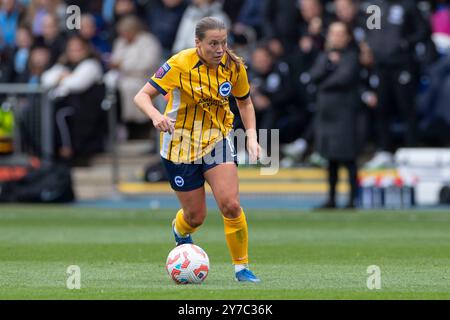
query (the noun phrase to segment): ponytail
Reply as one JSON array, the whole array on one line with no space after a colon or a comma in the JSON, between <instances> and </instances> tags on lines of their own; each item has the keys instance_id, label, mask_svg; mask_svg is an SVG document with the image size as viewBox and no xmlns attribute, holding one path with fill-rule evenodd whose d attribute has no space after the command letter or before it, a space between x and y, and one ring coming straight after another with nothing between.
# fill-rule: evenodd
<instances>
[{"instance_id":1,"label":"ponytail","mask_svg":"<svg viewBox=\"0 0 450 320\"><path fill-rule=\"evenodd\" d=\"M241 71L240 70L241 65L244 65L244 60L240 57L235 54L232 49L227 48L226 51L227 56L226 58L225 67L226 69L230 69L231 67L231 63L233 62L235 63L237 72Z\"/></svg>"}]
</instances>

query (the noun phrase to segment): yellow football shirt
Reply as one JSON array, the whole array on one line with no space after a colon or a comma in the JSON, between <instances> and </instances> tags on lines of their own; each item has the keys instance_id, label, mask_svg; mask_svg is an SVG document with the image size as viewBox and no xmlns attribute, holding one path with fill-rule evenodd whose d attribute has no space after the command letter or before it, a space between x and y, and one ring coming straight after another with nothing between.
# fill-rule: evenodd
<instances>
[{"instance_id":1,"label":"yellow football shirt","mask_svg":"<svg viewBox=\"0 0 450 320\"><path fill-rule=\"evenodd\" d=\"M250 89L246 70L243 64L238 71L235 63L231 63L230 69L225 68L226 53L216 70L202 63L194 47L180 52L169 59L157 71L149 81L162 95L170 95L164 114L175 121L175 130L173 134L161 132L160 139L160 153L163 158L178 163L190 163L202 157L212 151L216 143L228 135L233 126L234 114L230 111L229 100L230 94L239 100L249 97Z\"/></svg>"}]
</instances>

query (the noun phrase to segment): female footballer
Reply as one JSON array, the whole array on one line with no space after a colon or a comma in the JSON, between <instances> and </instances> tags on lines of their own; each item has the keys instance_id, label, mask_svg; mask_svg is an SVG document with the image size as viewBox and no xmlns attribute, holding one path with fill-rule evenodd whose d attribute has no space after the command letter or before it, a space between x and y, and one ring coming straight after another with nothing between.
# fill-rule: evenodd
<instances>
[{"instance_id":1,"label":"female footballer","mask_svg":"<svg viewBox=\"0 0 450 320\"><path fill-rule=\"evenodd\" d=\"M194 242L191 236L203 223L207 214L204 183L205 179L210 186L224 220L224 229L226 240L234 266L236 280L244 282L261 282L248 268L248 229L245 215L239 200L237 165L237 159L229 136L232 129L234 116L230 109L228 97L232 94L235 98L246 130L248 154L253 162L259 157L260 147L257 141L255 116L246 70L242 60L227 48L227 30L225 24L217 18L205 17L197 23L195 31L195 47L181 51L167 60L135 97L134 102L152 121L154 126L161 131L160 138L160 153L171 184L179 200L181 207L172 223L173 234L177 245ZM159 94L170 95L164 115L156 109L151 101Z\"/></svg>"}]
</instances>

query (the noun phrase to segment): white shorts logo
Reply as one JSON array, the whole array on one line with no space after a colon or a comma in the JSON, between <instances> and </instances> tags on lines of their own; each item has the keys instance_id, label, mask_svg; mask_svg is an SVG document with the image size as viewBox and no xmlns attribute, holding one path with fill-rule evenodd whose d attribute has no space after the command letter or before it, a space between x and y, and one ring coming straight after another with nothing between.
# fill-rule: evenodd
<instances>
[{"instance_id":1,"label":"white shorts logo","mask_svg":"<svg viewBox=\"0 0 450 320\"><path fill-rule=\"evenodd\" d=\"M184 184L184 179L180 176L176 176L174 179L175 184L179 187L182 187Z\"/></svg>"}]
</instances>

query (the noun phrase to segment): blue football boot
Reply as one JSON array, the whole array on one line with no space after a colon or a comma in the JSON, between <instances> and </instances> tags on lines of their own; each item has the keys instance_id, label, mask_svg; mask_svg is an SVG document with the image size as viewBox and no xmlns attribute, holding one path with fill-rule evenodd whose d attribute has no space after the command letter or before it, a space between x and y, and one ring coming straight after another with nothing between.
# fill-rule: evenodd
<instances>
[{"instance_id":1,"label":"blue football boot","mask_svg":"<svg viewBox=\"0 0 450 320\"><path fill-rule=\"evenodd\" d=\"M261 280L254 275L249 269L243 269L235 274L237 282L250 282L257 283L261 281Z\"/></svg>"},{"instance_id":2,"label":"blue football boot","mask_svg":"<svg viewBox=\"0 0 450 320\"><path fill-rule=\"evenodd\" d=\"M185 237L179 237L175 231L175 218L172 223L172 229L176 244L176 246L177 246L185 244L193 244L193 242L192 238L190 234Z\"/></svg>"}]
</instances>

